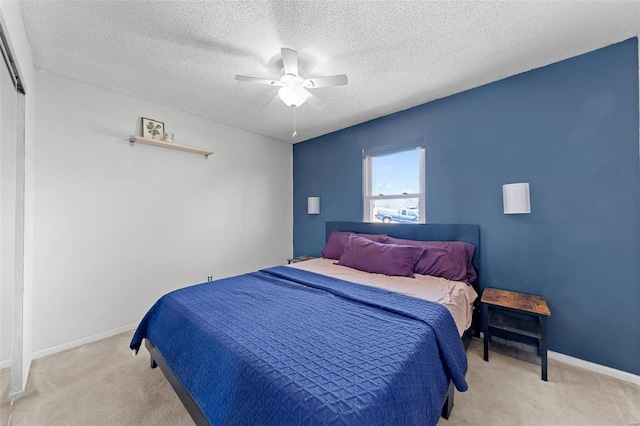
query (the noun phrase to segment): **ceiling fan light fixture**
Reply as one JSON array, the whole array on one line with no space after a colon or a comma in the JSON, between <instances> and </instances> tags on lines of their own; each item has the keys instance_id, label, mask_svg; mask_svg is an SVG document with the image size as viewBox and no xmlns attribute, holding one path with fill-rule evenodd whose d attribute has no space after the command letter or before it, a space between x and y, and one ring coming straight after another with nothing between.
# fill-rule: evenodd
<instances>
[{"instance_id":1,"label":"ceiling fan light fixture","mask_svg":"<svg viewBox=\"0 0 640 426\"><path fill-rule=\"evenodd\" d=\"M294 85L280 87L278 91L278 95L284 104L290 107L297 107L302 105L306 101L308 96L308 92L300 86Z\"/></svg>"}]
</instances>

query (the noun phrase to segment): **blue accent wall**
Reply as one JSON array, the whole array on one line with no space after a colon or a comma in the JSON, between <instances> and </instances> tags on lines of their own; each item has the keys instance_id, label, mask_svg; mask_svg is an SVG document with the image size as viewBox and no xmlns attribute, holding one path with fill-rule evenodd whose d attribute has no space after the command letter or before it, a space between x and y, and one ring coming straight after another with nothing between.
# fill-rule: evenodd
<instances>
[{"instance_id":1,"label":"blue accent wall","mask_svg":"<svg viewBox=\"0 0 640 426\"><path fill-rule=\"evenodd\" d=\"M426 149L427 223L479 224L481 232L481 285L543 295L550 305L549 346L551 350L635 374L640 374L640 197L638 46L635 38L599 50L294 145L294 255L319 255L325 241L325 220L362 221L362 150L422 138ZM532 213L527 215L503 215L502 184L515 182L530 182ZM307 196L321 196L321 215L306 214Z\"/></svg>"}]
</instances>

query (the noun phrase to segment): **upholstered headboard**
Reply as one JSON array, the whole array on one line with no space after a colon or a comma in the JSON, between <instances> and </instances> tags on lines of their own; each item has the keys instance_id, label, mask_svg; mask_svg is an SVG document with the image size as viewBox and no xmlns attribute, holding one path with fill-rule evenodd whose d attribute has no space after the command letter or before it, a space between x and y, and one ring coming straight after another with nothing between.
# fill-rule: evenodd
<instances>
[{"instance_id":1,"label":"upholstered headboard","mask_svg":"<svg viewBox=\"0 0 640 426\"><path fill-rule=\"evenodd\" d=\"M478 293L480 293L479 287L480 277L480 234L479 225L459 224L396 224L357 222L326 222L326 239L333 231L347 231L356 233L379 234L387 234L392 237L415 240L426 241L463 241L473 244L476 248L472 262L475 269L478 274L478 279L472 284Z\"/></svg>"}]
</instances>

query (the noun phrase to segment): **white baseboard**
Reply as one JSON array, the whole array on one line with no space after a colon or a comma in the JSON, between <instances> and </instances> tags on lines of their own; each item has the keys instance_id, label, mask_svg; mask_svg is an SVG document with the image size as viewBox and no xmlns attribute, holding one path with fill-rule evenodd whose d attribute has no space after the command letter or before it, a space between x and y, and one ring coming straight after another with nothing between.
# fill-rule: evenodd
<instances>
[{"instance_id":1,"label":"white baseboard","mask_svg":"<svg viewBox=\"0 0 640 426\"><path fill-rule=\"evenodd\" d=\"M587 361L577 358L556 352L548 351L548 358L598 373L622 380L640 386L640 375L637 375L605 366Z\"/></svg>"},{"instance_id":2,"label":"white baseboard","mask_svg":"<svg viewBox=\"0 0 640 426\"><path fill-rule=\"evenodd\" d=\"M42 350L33 353L30 360L32 360L44 357L66 350L107 338L121 333L135 329L139 323L135 323L131 324L94 335L73 341L64 344L58 345Z\"/></svg>"},{"instance_id":3,"label":"white baseboard","mask_svg":"<svg viewBox=\"0 0 640 426\"><path fill-rule=\"evenodd\" d=\"M633 384L640 385L640 376L577 358L556 352L552 351L548 351L548 358L591 371L619 379ZM33 353L30 360L32 360L50 355L85 344L90 343L118 334L134 329L139 323L134 323L102 333L80 339ZM6 368L10 367L12 363L11 359L0 362L0 369Z\"/></svg>"},{"instance_id":4,"label":"white baseboard","mask_svg":"<svg viewBox=\"0 0 640 426\"><path fill-rule=\"evenodd\" d=\"M19 390L17 391L13 391L9 392L9 398L12 402L17 400L21 398L25 395L25 391L23 390Z\"/></svg>"},{"instance_id":5,"label":"white baseboard","mask_svg":"<svg viewBox=\"0 0 640 426\"><path fill-rule=\"evenodd\" d=\"M31 362L35 359L41 358L50 355L79 346L100 340L128 331L135 329L139 323L134 323L128 325L90 336L70 342L64 344L58 345L32 353L30 358L28 371L30 370ZM0 369L8 368L12 366L12 359L0 361Z\"/></svg>"},{"instance_id":6,"label":"white baseboard","mask_svg":"<svg viewBox=\"0 0 640 426\"><path fill-rule=\"evenodd\" d=\"M9 390L9 397L11 401L14 401L21 398L25 395L25 391L28 377L30 372L31 364L33 357L30 357L27 367L26 372L24 377L23 375L23 389L15 390ZM8 359L0 362L0 369L8 368L12 367L12 359Z\"/></svg>"},{"instance_id":7,"label":"white baseboard","mask_svg":"<svg viewBox=\"0 0 640 426\"><path fill-rule=\"evenodd\" d=\"M60 352L110 337L136 328L139 323L134 323L128 325L90 336L70 342L52 347L32 353L26 370L26 376L24 382L26 388L31 367L33 360ZM13 392L10 396L11 400L15 400L24 396L25 389ZM0 362L0 369L12 367L12 360L8 359Z\"/></svg>"},{"instance_id":8,"label":"white baseboard","mask_svg":"<svg viewBox=\"0 0 640 426\"><path fill-rule=\"evenodd\" d=\"M640 375L636 375L627 372L591 362L553 351L547 351L548 358L571 365L608 376L638 385L640 385ZM479 332L481 341L484 337L483 332Z\"/></svg>"}]
</instances>

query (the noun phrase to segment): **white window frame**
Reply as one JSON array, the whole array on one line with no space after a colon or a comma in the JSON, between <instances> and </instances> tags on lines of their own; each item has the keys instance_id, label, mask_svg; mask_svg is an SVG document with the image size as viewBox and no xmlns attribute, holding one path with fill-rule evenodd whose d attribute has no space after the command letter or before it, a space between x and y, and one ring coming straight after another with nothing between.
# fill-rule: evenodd
<instances>
[{"instance_id":1,"label":"white window frame","mask_svg":"<svg viewBox=\"0 0 640 426\"><path fill-rule=\"evenodd\" d=\"M425 149L422 147L415 148L419 151L419 193L410 193L391 195L377 194L373 194L372 177L372 158L386 156L396 154L408 151L412 149L404 149L379 155L374 155L364 156L363 161L363 217L363 222L372 222L372 201L379 200L404 199L409 198L418 198L419 215L418 223L426 223L426 192L425 169Z\"/></svg>"}]
</instances>

